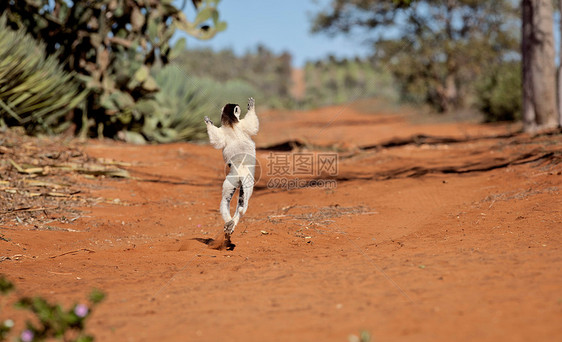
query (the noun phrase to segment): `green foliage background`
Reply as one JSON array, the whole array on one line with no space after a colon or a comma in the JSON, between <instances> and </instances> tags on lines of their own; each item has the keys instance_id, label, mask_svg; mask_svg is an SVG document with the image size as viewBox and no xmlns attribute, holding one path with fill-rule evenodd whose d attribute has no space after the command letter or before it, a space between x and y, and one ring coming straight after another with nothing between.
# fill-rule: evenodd
<instances>
[{"instance_id":1,"label":"green foliage background","mask_svg":"<svg viewBox=\"0 0 562 342\"><path fill-rule=\"evenodd\" d=\"M332 34L342 33L355 34L354 27L364 27L375 34L373 55L365 59L338 59L330 57L304 65L304 94L295 94L290 53L275 54L263 45L238 57L231 51L187 50L185 37L171 44L171 38L179 30L199 39L208 39L226 28L226 23L219 19L218 0L197 0L189 2L196 13L193 22L170 0L78 0L71 2L60 0L13 0L0 2L0 122L4 126L23 125L30 134L42 133L53 134L70 131L83 137L104 136L139 143L206 139L205 128L201 123L206 114L218 122L221 107L228 101L244 105L249 97L255 97L259 106L273 108L306 108L341 103L367 97L379 97L391 102L399 101L429 104L441 112L469 107L483 111L487 121L518 120L521 109L518 38L513 29L518 26L517 11L509 0L486 3L463 0L444 2L428 0L386 2L378 0L333 0L327 10L317 14L314 29ZM375 33L392 27L402 33L393 38Z\"/></svg>"},{"instance_id":2,"label":"green foliage background","mask_svg":"<svg viewBox=\"0 0 562 342\"><path fill-rule=\"evenodd\" d=\"M444 112L473 107L484 110L486 115L499 118L498 113L508 108L508 101L521 102L508 94L497 94L514 89L489 89L495 91L494 101L483 99L491 95L483 92L483 85L492 75L496 75L497 82L502 83L504 78L499 72L510 72L503 66L520 59L520 24L521 10L518 2L510 0L487 1L459 0L444 1L436 0L387 1L381 0L331 0L314 18L313 31L333 35L343 34L355 37L360 35L373 44L373 60L391 73L402 100L431 106L437 111Z\"/></svg>"},{"instance_id":3,"label":"green foliage background","mask_svg":"<svg viewBox=\"0 0 562 342\"><path fill-rule=\"evenodd\" d=\"M357 58L349 60L345 59L339 60L333 57L330 57L325 60L321 61L307 63L304 68L306 89L304 100L302 103L305 107L314 107L326 105L343 103L363 98L377 97L382 98L390 102L396 102L398 97L391 74L383 68L377 67L370 61Z\"/></svg>"},{"instance_id":4,"label":"green foliage background","mask_svg":"<svg viewBox=\"0 0 562 342\"><path fill-rule=\"evenodd\" d=\"M230 50L224 50L216 52L208 49L194 50L189 50L180 55L175 61L186 73L190 75L212 79L218 82L237 81L241 84L251 85L255 92L252 96L259 100L258 104L274 108L286 108L294 106L290 93L292 84L291 77L292 70L291 61L291 55L287 53L275 54L265 47L260 45L254 51L250 51L241 56L237 56Z\"/></svg>"}]
</instances>

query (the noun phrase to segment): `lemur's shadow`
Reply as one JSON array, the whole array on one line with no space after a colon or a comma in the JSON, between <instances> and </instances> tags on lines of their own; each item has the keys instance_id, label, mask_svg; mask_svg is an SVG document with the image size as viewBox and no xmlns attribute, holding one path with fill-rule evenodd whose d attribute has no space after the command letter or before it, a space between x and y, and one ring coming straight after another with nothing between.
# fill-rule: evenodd
<instances>
[{"instance_id":1,"label":"lemur's shadow","mask_svg":"<svg viewBox=\"0 0 562 342\"><path fill-rule=\"evenodd\" d=\"M228 234L222 232L213 238L195 238L191 239L205 244L211 249L232 251L237 246L232 243Z\"/></svg>"}]
</instances>

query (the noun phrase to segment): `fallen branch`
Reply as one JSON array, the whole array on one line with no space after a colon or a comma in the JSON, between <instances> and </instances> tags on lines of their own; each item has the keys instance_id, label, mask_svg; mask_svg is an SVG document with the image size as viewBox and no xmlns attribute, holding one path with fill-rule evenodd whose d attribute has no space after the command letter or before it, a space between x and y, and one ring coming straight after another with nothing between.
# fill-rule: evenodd
<instances>
[{"instance_id":1,"label":"fallen branch","mask_svg":"<svg viewBox=\"0 0 562 342\"><path fill-rule=\"evenodd\" d=\"M20 212L40 211L47 210L51 210L59 208L60 207L19 207L21 208L10 209L4 212L0 213L0 215L7 214L7 213Z\"/></svg>"},{"instance_id":2,"label":"fallen branch","mask_svg":"<svg viewBox=\"0 0 562 342\"><path fill-rule=\"evenodd\" d=\"M83 248L75 250L66 252L58 255L48 257L51 258L55 258L69 254L73 254L81 251L85 251L89 253L95 253L95 251L89 249Z\"/></svg>"}]
</instances>

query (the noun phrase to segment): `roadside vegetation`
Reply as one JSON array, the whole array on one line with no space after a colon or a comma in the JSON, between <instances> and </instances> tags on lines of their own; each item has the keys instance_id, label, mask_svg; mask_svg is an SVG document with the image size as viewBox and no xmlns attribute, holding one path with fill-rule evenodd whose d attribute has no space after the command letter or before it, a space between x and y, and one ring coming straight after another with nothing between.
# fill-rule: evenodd
<instances>
[{"instance_id":1,"label":"roadside vegetation","mask_svg":"<svg viewBox=\"0 0 562 342\"><path fill-rule=\"evenodd\" d=\"M522 79L519 29L521 8L510 1L477 4L470 1L452 1L447 6L429 1L397 1L392 6L379 1L367 1L355 10L343 0L334 1L316 14L312 24L313 31L330 35L345 34L356 37L361 33L373 47L373 54L366 58L341 59L331 56L306 63L297 74L293 68L290 52L274 53L265 46L260 46L240 56L231 51L186 50L185 34L202 39L209 39L227 28L227 24L219 18L219 0L192 1L187 8L178 8L173 1L152 2L138 1L120 2L116 0L63 2L19 0L10 5L0 3L0 48L0 123L1 127L22 126L28 134L72 134L82 137L107 137L137 143L160 143L205 139L205 132L202 118L207 114L217 121L221 106L228 102L244 103L249 96L257 97L262 108L302 109L348 102L363 98L378 98L392 104L413 104L427 107L437 113L448 113L460 111L480 112L487 122L520 120L522 116ZM193 22L186 18L185 11L195 11ZM380 33L390 29L397 33L391 37ZM294 93L295 87L300 87L300 93Z\"/></svg>"}]
</instances>

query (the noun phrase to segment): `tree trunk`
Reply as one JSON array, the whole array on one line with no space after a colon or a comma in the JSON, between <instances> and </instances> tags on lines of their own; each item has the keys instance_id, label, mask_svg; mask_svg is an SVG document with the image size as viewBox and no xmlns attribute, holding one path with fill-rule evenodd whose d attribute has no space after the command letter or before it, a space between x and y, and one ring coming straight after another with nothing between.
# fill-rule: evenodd
<instances>
[{"instance_id":1,"label":"tree trunk","mask_svg":"<svg viewBox=\"0 0 562 342\"><path fill-rule=\"evenodd\" d=\"M532 54L531 43L533 28L532 22L533 20L531 0L522 0L522 40L521 44L522 58L522 81L523 91L522 112L524 128L527 131L532 131L536 129L535 115L535 111L533 103L533 93L531 68Z\"/></svg>"},{"instance_id":2,"label":"tree trunk","mask_svg":"<svg viewBox=\"0 0 562 342\"><path fill-rule=\"evenodd\" d=\"M559 0L559 7L558 5L560 22L559 23L560 36L559 43L559 56L558 77L558 85L557 89L558 99L558 112L559 126L562 127L562 0Z\"/></svg>"},{"instance_id":3,"label":"tree trunk","mask_svg":"<svg viewBox=\"0 0 562 342\"><path fill-rule=\"evenodd\" d=\"M522 0L522 45L523 67L523 117L525 130L531 131L556 127L558 123L556 92L556 77L555 56L553 32L553 9L551 0Z\"/></svg>"}]
</instances>

